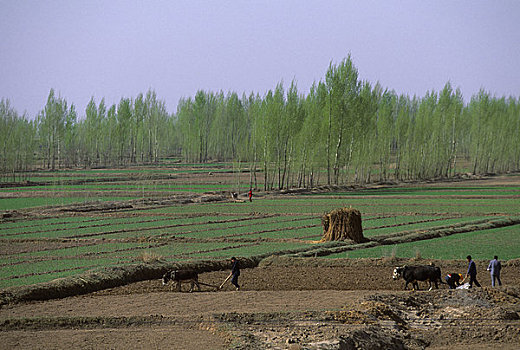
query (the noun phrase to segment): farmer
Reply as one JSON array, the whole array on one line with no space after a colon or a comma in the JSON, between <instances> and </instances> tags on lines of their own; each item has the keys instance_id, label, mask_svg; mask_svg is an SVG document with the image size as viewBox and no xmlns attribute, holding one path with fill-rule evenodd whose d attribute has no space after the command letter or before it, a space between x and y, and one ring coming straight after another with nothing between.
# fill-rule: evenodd
<instances>
[{"instance_id":1,"label":"farmer","mask_svg":"<svg viewBox=\"0 0 520 350\"><path fill-rule=\"evenodd\" d=\"M232 275L231 282L235 287L237 291L240 290L240 287L238 283L238 278L240 275L240 271L239 264L236 258L234 257L231 258L232 267L230 275L231 277Z\"/></svg>"},{"instance_id":2,"label":"farmer","mask_svg":"<svg viewBox=\"0 0 520 350\"><path fill-rule=\"evenodd\" d=\"M248 197L250 202L252 202L252 189L250 189L248 193Z\"/></svg>"},{"instance_id":3,"label":"farmer","mask_svg":"<svg viewBox=\"0 0 520 350\"><path fill-rule=\"evenodd\" d=\"M492 287L495 287L495 280L497 280L500 287L502 284L500 278L501 264L499 260L498 261L498 256L495 255L493 260L491 260L488 266L487 270L490 271Z\"/></svg>"},{"instance_id":4,"label":"farmer","mask_svg":"<svg viewBox=\"0 0 520 350\"><path fill-rule=\"evenodd\" d=\"M449 273L445 278L446 282L449 286L450 289L455 289L460 285L463 280L463 278L462 274L456 273Z\"/></svg>"},{"instance_id":5,"label":"farmer","mask_svg":"<svg viewBox=\"0 0 520 350\"><path fill-rule=\"evenodd\" d=\"M476 277L477 273L476 266L475 262L472 259L471 255L468 255L467 258L469 264L468 267L467 273L464 279L465 280L468 276L470 277L469 284L469 289L470 287L471 289L474 282L477 287L481 287L480 283L478 282Z\"/></svg>"}]
</instances>

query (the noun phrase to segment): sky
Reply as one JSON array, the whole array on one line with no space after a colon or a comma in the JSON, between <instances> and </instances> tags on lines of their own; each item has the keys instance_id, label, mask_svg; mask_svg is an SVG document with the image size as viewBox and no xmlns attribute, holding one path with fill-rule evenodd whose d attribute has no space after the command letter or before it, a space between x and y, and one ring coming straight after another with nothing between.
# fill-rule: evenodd
<instances>
[{"instance_id":1,"label":"sky","mask_svg":"<svg viewBox=\"0 0 520 350\"><path fill-rule=\"evenodd\" d=\"M429 91L441 91L447 82L461 90L466 103L482 89L497 97L520 97L520 0L486 1L423 0L303 1L281 0L263 1L218 1L52 0L0 0L0 99L7 99L19 114L33 119L43 109L51 89L75 107L80 117L84 116L87 103L93 98L98 104L103 97L106 105L117 104L121 98L133 98L152 89L165 102L168 112L175 113L179 99L193 97L198 90L218 92L257 93L262 96L282 81L287 89L294 79L301 94L307 94L313 82L323 80L330 63L337 64L350 55L361 80L377 83L399 94L422 97Z\"/></svg>"}]
</instances>

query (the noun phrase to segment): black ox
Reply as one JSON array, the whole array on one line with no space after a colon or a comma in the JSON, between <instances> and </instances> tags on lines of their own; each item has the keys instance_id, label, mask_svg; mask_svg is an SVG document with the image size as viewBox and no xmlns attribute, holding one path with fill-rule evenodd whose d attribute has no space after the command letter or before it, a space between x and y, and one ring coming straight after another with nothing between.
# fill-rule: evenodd
<instances>
[{"instance_id":1,"label":"black ox","mask_svg":"<svg viewBox=\"0 0 520 350\"><path fill-rule=\"evenodd\" d=\"M432 282L434 283L436 288L438 289L438 282L442 283L441 276L441 271L439 267L427 265L415 266L408 266L407 265L400 267L396 267L393 272L393 279L396 280L402 277L405 281L405 291L407 288L409 283L412 283L413 290L419 290L418 281L428 281L430 286L429 290L432 290Z\"/></svg>"},{"instance_id":2,"label":"black ox","mask_svg":"<svg viewBox=\"0 0 520 350\"><path fill-rule=\"evenodd\" d=\"M195 284L200 292L201 289L198 280L198 273L194 271L190 270L173 270L169 271L163 275L162 280L163 285L167 285L169 281L176 283L176 288L179 293L181 290L181 282L189 282L191 283L189 292L192 292Z\"/></svg>"}]
</instances>

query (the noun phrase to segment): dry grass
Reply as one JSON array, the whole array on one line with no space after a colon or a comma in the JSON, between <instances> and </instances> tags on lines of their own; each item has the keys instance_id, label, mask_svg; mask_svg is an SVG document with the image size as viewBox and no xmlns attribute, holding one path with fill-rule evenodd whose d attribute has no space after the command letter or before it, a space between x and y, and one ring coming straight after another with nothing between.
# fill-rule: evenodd
<instances>
[{"instance_id":1,"label":"dry grass","mask_svg":"<svg viewBox=\"0 0 520 350\"><path fill-rule=\"evenodd\" d=\"M322 216L323 236L320 242L326 242L350 239L357 243L362 243L366 241L363 235L361 214L358 210L351 208L341 208L332 211Z\"/></svg>"}]
</instances>

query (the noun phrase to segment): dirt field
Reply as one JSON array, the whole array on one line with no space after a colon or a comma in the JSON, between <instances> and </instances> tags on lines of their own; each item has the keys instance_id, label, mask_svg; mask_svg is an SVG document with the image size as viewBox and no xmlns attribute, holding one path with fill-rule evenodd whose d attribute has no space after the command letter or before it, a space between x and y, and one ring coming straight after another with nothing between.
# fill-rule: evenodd
<instances>
[{"instance_id":1,"label":"dirt field","mask_svg":"<svg viewBox=\"0 0 520 350\"><path fill-rule=\"evenodd\" d=\"M478 262L479 280L484 287L470 290L449 290L442 284L439 290L426 291L426 283L421 284L421 291L403 291L404 282L391 280L393 265L404 263L387 260L270 259L254 269L244 269L240 278L242 291L234 291L228 283L222 292L203 285L201 292L188 293L185 285L182 293L172 292L158 280L146 281L85 295L56 300L9 305L0 309L0 349L55 349L74 348L97 349L352 349L439 349L458 348L486 349L490 348L517 349L520 342L520 262L514 261L504 263L502 278L504 286L492 289L485 262ZM466 261L434 261L442 269L443 275L449 272L466 272ZM228 271L200 274L199 281L217 286L224 280Z\"/></svg>"}]
</instances>

